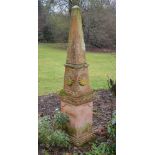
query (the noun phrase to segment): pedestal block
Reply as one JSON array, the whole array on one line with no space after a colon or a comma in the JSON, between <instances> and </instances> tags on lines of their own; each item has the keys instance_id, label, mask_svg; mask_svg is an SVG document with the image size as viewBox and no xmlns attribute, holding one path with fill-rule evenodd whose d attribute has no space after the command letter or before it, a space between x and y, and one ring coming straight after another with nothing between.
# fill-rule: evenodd
<instances>
[{"instance_id":1,"label":"pedestal block","mask_svg":"<svg viewBox=\"0 0 155 155\"><path fill-rule=\"evenodd\" d=\"M71 137L71 141L77 146L79 146L83 144L91 139L93 135L92 132L92 127L93 119L92 121L93 112L92 114L93 108L93 102L91 102L83 104L77 106L63 102L61 102L61 111L65 113L69 116L70 122L68 125L68 132Z\"/></svg>"}]
</instances>

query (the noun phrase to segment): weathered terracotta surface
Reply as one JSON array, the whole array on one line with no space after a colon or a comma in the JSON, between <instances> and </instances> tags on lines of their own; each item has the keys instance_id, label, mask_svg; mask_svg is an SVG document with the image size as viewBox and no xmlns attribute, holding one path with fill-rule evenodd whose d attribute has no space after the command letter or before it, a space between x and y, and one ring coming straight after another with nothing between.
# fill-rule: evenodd
<instances>
[{"instance_id":1,"label":"weathered terracotta surface","mask_svg":"<svg viewBox=\"0 0 155 155\"><path fill-rule=\"evenodd\" d=\"M78 6L76 6L72 8L71 17L71 26L69 36L69 41L68 45L67 58L65 66L64 86L64 90L69 96L76 97L84 96L84 95L89 93L89 95L92 91L89 84L88 69L88 64L86 63L85 52L85 45L83 36L82 23L80 9ZM71 102L74 104L76 104L76 102ZM90 101L89 99L88 103Z\"/></svg>"},{"instance_id":2,"label":"weathered terracotta surface","mask_svg":"<svg viewBox=\"0 0 155 155\"><path fill-rule=\"evenodd\" d=\"M82 25L82 21L81 17L80 8L78 7L74 7L73 9L72 7L71 18L71 23L69 37L68 46L67 63L76 64L86 63L85 62L85 55L84 50L85 52L85 46L83 34Z\"/></svg>"},{"instance_id":3,"label":"weathered terracotta surface","mask_svg":"<svg viewBox=\"0 0 155 155\"><path fill-rule=\"evenodd\" d=\"M87 67L83 67L79 69L73 68L69 68L71 67L66 66L65 70L64 85L64 89L67 93L72 95L75 96L80 96L92 91L89 85L88 70L88 68Z\"/></svg>"},{"instance_id":4,"label":"weathered terracotta surface","mask_svg":"<svg viewBox=\"0 0 155 155\"><path fill-rule=\"evenodd\" d=\"M65 113L69 116L70 122L68 125L68 131L72 138L73 143L76 145L80 145L84 143L89 140L92 136L92 123L93 113L92 115L93 108L93 104L92 99L93 95L92 90L89 84L88 68L88 64L86 63L85 54L85 46L83 36L82 23L80 9L78 6L76 6L72 8L71 17L71 26L69 36L69 41L67 55L67 60L65 65L64 86L64 92L62 96L61 97L61 111Z\"/></svg>"},{"instance_id":5,"label":"weathered terracotta surface","mask_svg":"<svg viewBox=\"0 0 155 155\"><path fill-rule=\"evenodd\" d=\"M74 131L71 133L69 133L73 136L80 137L87 132L91 132L92 128L91 130L92 124L92 116L93 104L92 102L79 105L80 106L75 106L67 103L61 102L61 108L62 112L63 112L70 116L70 123L69 127L71 127Z\"/></svg>"}]
</instances>

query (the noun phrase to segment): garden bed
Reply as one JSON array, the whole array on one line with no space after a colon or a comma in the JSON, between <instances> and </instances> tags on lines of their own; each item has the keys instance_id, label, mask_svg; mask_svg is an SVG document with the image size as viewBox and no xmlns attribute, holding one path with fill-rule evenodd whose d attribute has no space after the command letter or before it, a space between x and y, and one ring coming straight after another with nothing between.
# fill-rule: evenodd
<instances>
[{"instance_id":1,"label":"garden bed","mask_svg":"<svg viewBox=\"0 0 155 155\"><path fill-rule=\"evenodd\" d=\"M106 141L106 128L107 124L111 119L112 115L112 111L114 111L116 106L116 99L111 93L109 90L99 90L97 91L96 92L96 97L93 102L94 105L93 110L93 127L96 134L96 140L100 141L104 141L104 138ZM60 108L60 100L58 95L56 94L48 94L50 95L40 96L38 98L38 112L40 117L48 115L50 115L51 119L53 118L55 109ZM76 147L71 145L71 147L66 149L61 149L54 147L55 148L50 148L51 154L52 155L63 155L63 153L75 153L82 154L85 152L90 150L91 146L91 142L81 147ZM39 148L38 155L45 155L45 149L44 145L39 144Z\"/></svg>"}]
</instances>

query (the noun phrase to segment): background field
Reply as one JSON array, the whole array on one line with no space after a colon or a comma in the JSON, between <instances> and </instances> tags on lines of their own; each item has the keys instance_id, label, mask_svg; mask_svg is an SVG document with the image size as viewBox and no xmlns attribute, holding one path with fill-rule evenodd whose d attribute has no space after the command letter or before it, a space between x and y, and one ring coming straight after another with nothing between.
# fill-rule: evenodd
<instances>
[{"instance_id":1,"label":"background field","mask_svg":"<svg viewBox=\"0 0 155 155\"><path fill-rule=\"evenodd\" d=\"M38 78L39 86L38 91L39 95L44 95L49 93L56 92L63 88L64 67L65 62L66 58L66 49L62 49L61 44L49 44L43 43L38 45L38 75L39 73ZM93 89L100 89L102 88L107 89L108 87L107 82L108 76L112 78L113 79L115 79L116 70L116 66L115 62L116 60L115 56L116 57L115 53L104 53L86 52L87 63L89 64L89 71L90 83Z\"/></svg>"}]
</instances>

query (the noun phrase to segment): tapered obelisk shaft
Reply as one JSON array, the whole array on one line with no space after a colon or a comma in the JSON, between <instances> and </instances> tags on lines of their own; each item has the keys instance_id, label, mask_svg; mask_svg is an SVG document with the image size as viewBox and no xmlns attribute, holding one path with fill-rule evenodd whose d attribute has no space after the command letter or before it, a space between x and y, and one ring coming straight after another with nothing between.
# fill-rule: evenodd
<instances>
[{"instance_id":1,"label":"tapered obelisk shaft","mask_svg":"<svg viewBox=\"0 0 155 155\"><path fill-rule=\"evenodd\" d=\"M71 24L69 36L69 40L67 54L67 58L65 66L64 85L64 91L61 96L61 111L65 113L69 116L70 122L68 126L68 131L74 144L76 145L80 145L84 143L89 140L92 136L92 120L93 112L92 91L89 84L88 67L85 57L85 47L82 26L82 24L80 8L78 6L74 6L71 11Z\"/></svg>"},{"instance_id":2,"label":"tapered obelisk shaft","mask_svg":"<svg viewBox=\"0 0 155 155\"><path fill-rule=\"evenodd\" d=\"M68 50L67 59L67 63L76 64L78 64L85 63L86 59L85 61L85 45L84 41L82 25L82 21L81 17L80 8L78 6L74 6L72 9L71 16L71 26L69 36Z\"/></svg>"}]
</instances>

